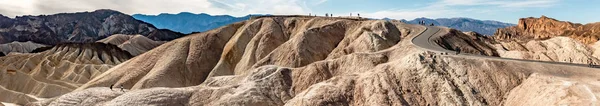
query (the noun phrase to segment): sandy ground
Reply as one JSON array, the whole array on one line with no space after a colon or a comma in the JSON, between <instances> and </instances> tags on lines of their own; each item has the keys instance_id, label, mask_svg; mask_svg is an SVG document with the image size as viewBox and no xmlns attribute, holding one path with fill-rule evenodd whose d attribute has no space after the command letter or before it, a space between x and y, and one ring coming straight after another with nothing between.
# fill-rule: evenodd
<instances>
[{"instance_id":1,"label":"sandy ground","mask_svg":"<svg viewBox=\"0 0 600 106\"><path fill-rule=\"evenodd\" d=\"M20 105L19 105L12 103L0 102L5 106L22 106Z\"/></svg>"}]
</instances>

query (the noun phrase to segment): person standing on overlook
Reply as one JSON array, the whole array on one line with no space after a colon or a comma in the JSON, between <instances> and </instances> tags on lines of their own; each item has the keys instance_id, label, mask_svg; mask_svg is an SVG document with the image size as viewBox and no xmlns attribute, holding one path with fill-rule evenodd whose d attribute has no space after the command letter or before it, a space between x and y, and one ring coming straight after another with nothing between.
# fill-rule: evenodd
<instances>
[{"instance_id":1,"label":"person standing on overlook","mask_svg":"<svg viewBox=\"0 0 600 106\"><path fill-rule=\"evenodd\" d=\"M456 54L456 55L460 54L461 51L459 47L457 47L455 48Z\"/></svg>"},{"instance_id":2,"label":"person standing on overlook","mask_svg":"<svg viewBox=\"0 0 600 106\"><path fill-rule=\"evenodd\" d=\"M120 85L120 88L122 92L124 92L124 88L123 85Z\"/></svg>"},{"instance_id":3,"label":"person standing on overlook","mask_svg":"<svg viewBox=\"0 0 600 106\"><path fill-rule=\"evenodd\" d=\"M593 63L591 58L588 58L588 67L593 67Z\"/></svg>"}]
</instances>

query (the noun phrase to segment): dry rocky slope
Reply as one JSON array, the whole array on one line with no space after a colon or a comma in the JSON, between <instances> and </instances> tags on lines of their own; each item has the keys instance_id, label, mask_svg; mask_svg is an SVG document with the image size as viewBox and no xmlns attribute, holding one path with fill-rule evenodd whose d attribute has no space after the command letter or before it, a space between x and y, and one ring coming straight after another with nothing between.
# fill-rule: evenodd
<instances>
[{"instance_id":1,"label":"dry rocky slope","mask_svg":"<svg viewBox=\"0 0 600 106\"><path fill-rule=\"evenodd\" d=\"M600 53L599 49L600 45L598 41L600 27L598 27L597 23L593 23L584 25L561 21L543 16L539 18L526 18L520 19L519 24L516 26L502 29L498 29L495 38L498 42L489 44L495 47L500 57L535 60L551 61L586 64L600 64Z\"/></svg>"},{"instance_id":2,"label":"dry rocky slope","mask_svg":"<svg viewBox=\"0 0 600 106\"><path fill-rule=\"evenodd\" d=\"M47 45L39 44L29 41L27 42L13 42L4 44L0 44L0 52L2 52L4 54L8 54L12 52L21 53L28 53L33 51L36 49L43 47L47 47Z\"/></svg>"},{"instance_id":3,"label":"dry rocky slope","mask_svg":"<svg viewBox=\"0 0 600 106\"><path fill-rule=\"evenodd\" d=\"M139 55L156 47L166 42L164 41L155 41L141 35L132 35L116 34L104 39L97 41L98 42L115 45L124 50L127 51L134 56L135 56Z\"/></svg>"},{"instance_id":4,"label":"dry rocky slope","mask_svg":"<svg viewBox=\"0 0 600 106\"><path fill-rule=\"evenodd\" d=\"M271 16L251 19L206 32L191 35L171 41L111 68L74 91L60 96L32 103L29 105L214 105L249 105L253 106L288 105L463 105L560 105L564 104L585 105L592 105L597 102L596 98L599 93L598 70L592 68L564 65L559 65L490 58L484 58L459 55L441 55L426 51L414 45L410 40L427 29L423 26L377 20L363 20L335 18L290 16L286 17ZM487 55L494 55L494 48L483 46L487 41L456 43L460 41L471 41L484 38L474 37L452 29L442 28L437 34L450 40L433 39L444 48L460 47L472 53ZM129 90L125 92L113 91L107 88L111 84L122 85Z\"/></svg>"},{"instance_id":5,"label":"dry rocky slope","mask_svg":"<svg viewBox=\"0 0 600 106\"><path fill-rule=\"evenodd\" d=\"M88 43L84 44L72 43L66 44L58 44L51 49L38 53L14 53L0 58L0 95L0 101L20 104L24 104L35 101L37 97L44 98L49 98L61 95L72 91L115 65L127 60L132 57L129 53L113 45L100 43Z\"/></svg>"},{"instance_id":6,"label":"dry rocky slope","mask_svg":"<svg viewBox=\"0 0 600 106\"><path fill-rule=\"evenodd\" d=\"M544 16L539 17L541 18L532 18L534 17L524 18L520 19L518 25L511 27L498 29L495 35L496 38L500 40L505 40L528 41L533 39L538 40L542 40L552 38L558 36L563 36L572 38L585 44L590 44L598 41L598 38L600 38L600 23L593 23L582 25L583 24L574 23L563 21L559 21L555 19Z\"/></svg>"}]
</instances>

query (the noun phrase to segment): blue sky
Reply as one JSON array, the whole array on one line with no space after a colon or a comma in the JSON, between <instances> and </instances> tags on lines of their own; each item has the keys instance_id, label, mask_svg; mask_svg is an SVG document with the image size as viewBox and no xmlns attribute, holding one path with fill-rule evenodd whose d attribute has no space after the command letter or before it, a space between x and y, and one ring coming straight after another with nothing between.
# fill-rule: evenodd
<instances>
[{"instance_id":1,"label":"blue sky","mask_svg":"<svg viewBox=\"0 0 600 106\"><path fill-rule=\"evenodd\" d=\"M539 17L543 15L561 20L570 21L580 23L600 22L600 7L596 6L600 4L600 0L514 0L328 0L328 1L310 8L312 11L320 13L326 12L339 13L360 12L370 17L374 17L378 18L387 17L398 19L413 19L419 17L439 18L460 17L466 17L487 20L495 20L513 23L517 23L519 18L530 17Z\"/></svg>"},{"instance_id":2,"label":"blue sky","mask_svg":"<svg viewBox=\"0 0 600 106\"><path fill-rule=\"evenodd\" d=\"M442 18L465 17L484 20L495 20L504 22L517 23L519 18L530 17L539 17L543 15L561 20L581 23L600 22L600 14L596 12L600 10L596 5L600 4L600 0L0 0L0 14L11 17L23 15L30 15L51 14L69 12L92 11L98 9L111 9L120 11L129 14L149 14L172 13L186 12L199 13L205 13L219 15L225 15L243 16L249 14L306 14L310 13L322 15L326 13L332 13L337 16L360 12L361 16L375 18L412 19L421 17L434 18Z\"/></svg>"}]
</instances>

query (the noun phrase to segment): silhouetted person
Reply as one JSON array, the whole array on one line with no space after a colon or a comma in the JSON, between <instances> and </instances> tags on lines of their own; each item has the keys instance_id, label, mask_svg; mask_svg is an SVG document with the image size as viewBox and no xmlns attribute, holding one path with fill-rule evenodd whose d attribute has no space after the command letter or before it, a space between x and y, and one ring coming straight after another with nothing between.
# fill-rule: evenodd
<instances>
[{"instance_id":1,"label":"silhouetted person","mask_svg":"<svg viewBox=\"0 0 600 106\"><path fill-rule=\"evenodd\" d=\"M328 17L328 13L326 13L325 17Z\"/></svg>"},{"instance_id":2,"label":"silhouetted person","mask_svg":"<svg viewBox=\"0 0 600 106\"><path fill-rule=\"evenodd\" d=\"M588 59L588 63L589 67L593 67L593 64L592 59Z\"/></svg>"},{"instance_id":3,"label":"silhouetted person","mask_svg":"<svg viewBox=\"0 0 600 106\"><path fill-rule=\"evenodd\" d=\"M433 22L432 24L431 22L430 26L434 26Z\"/></svg>"},{"instance_id":4,"label":"silhouetted person","mask_svg":"<svg viewBox=\"0 0 600 106\"><path fill-rule=\"evenodd\" d=\"M357 15L360 19L360 14L358 13L357 14Z\"/></svg>"},{"instance_id":5,"label":"silhouetted person","mask_svg":"<svg viewBox=\"0 0 600 106\"><path fill-rule=\"evenodd\" d=\"M114 85L115 84L111 84L109 88L110 88L111 92L112 90L112 89Z\"/></svg>"},{"instance_id":6,"label":"silhouetted person","mask_svg":"<svg viewBox=\"0 0 600 106\"><path fill-rule=\"evenodd\" d=\"M124 88L123 85L120 85L120 88L122 92L124 92Z\"/></svg>"},{"instance_id":7,"label":"silhouetted person","mask_svg":"<svg viewBox=\"0 0 600 106\"><path fill-rule=\"evenodd\" d=\"M459 47L456 47L455 49L457 56L461 51Z\"/></svg>"}]
</instances>

